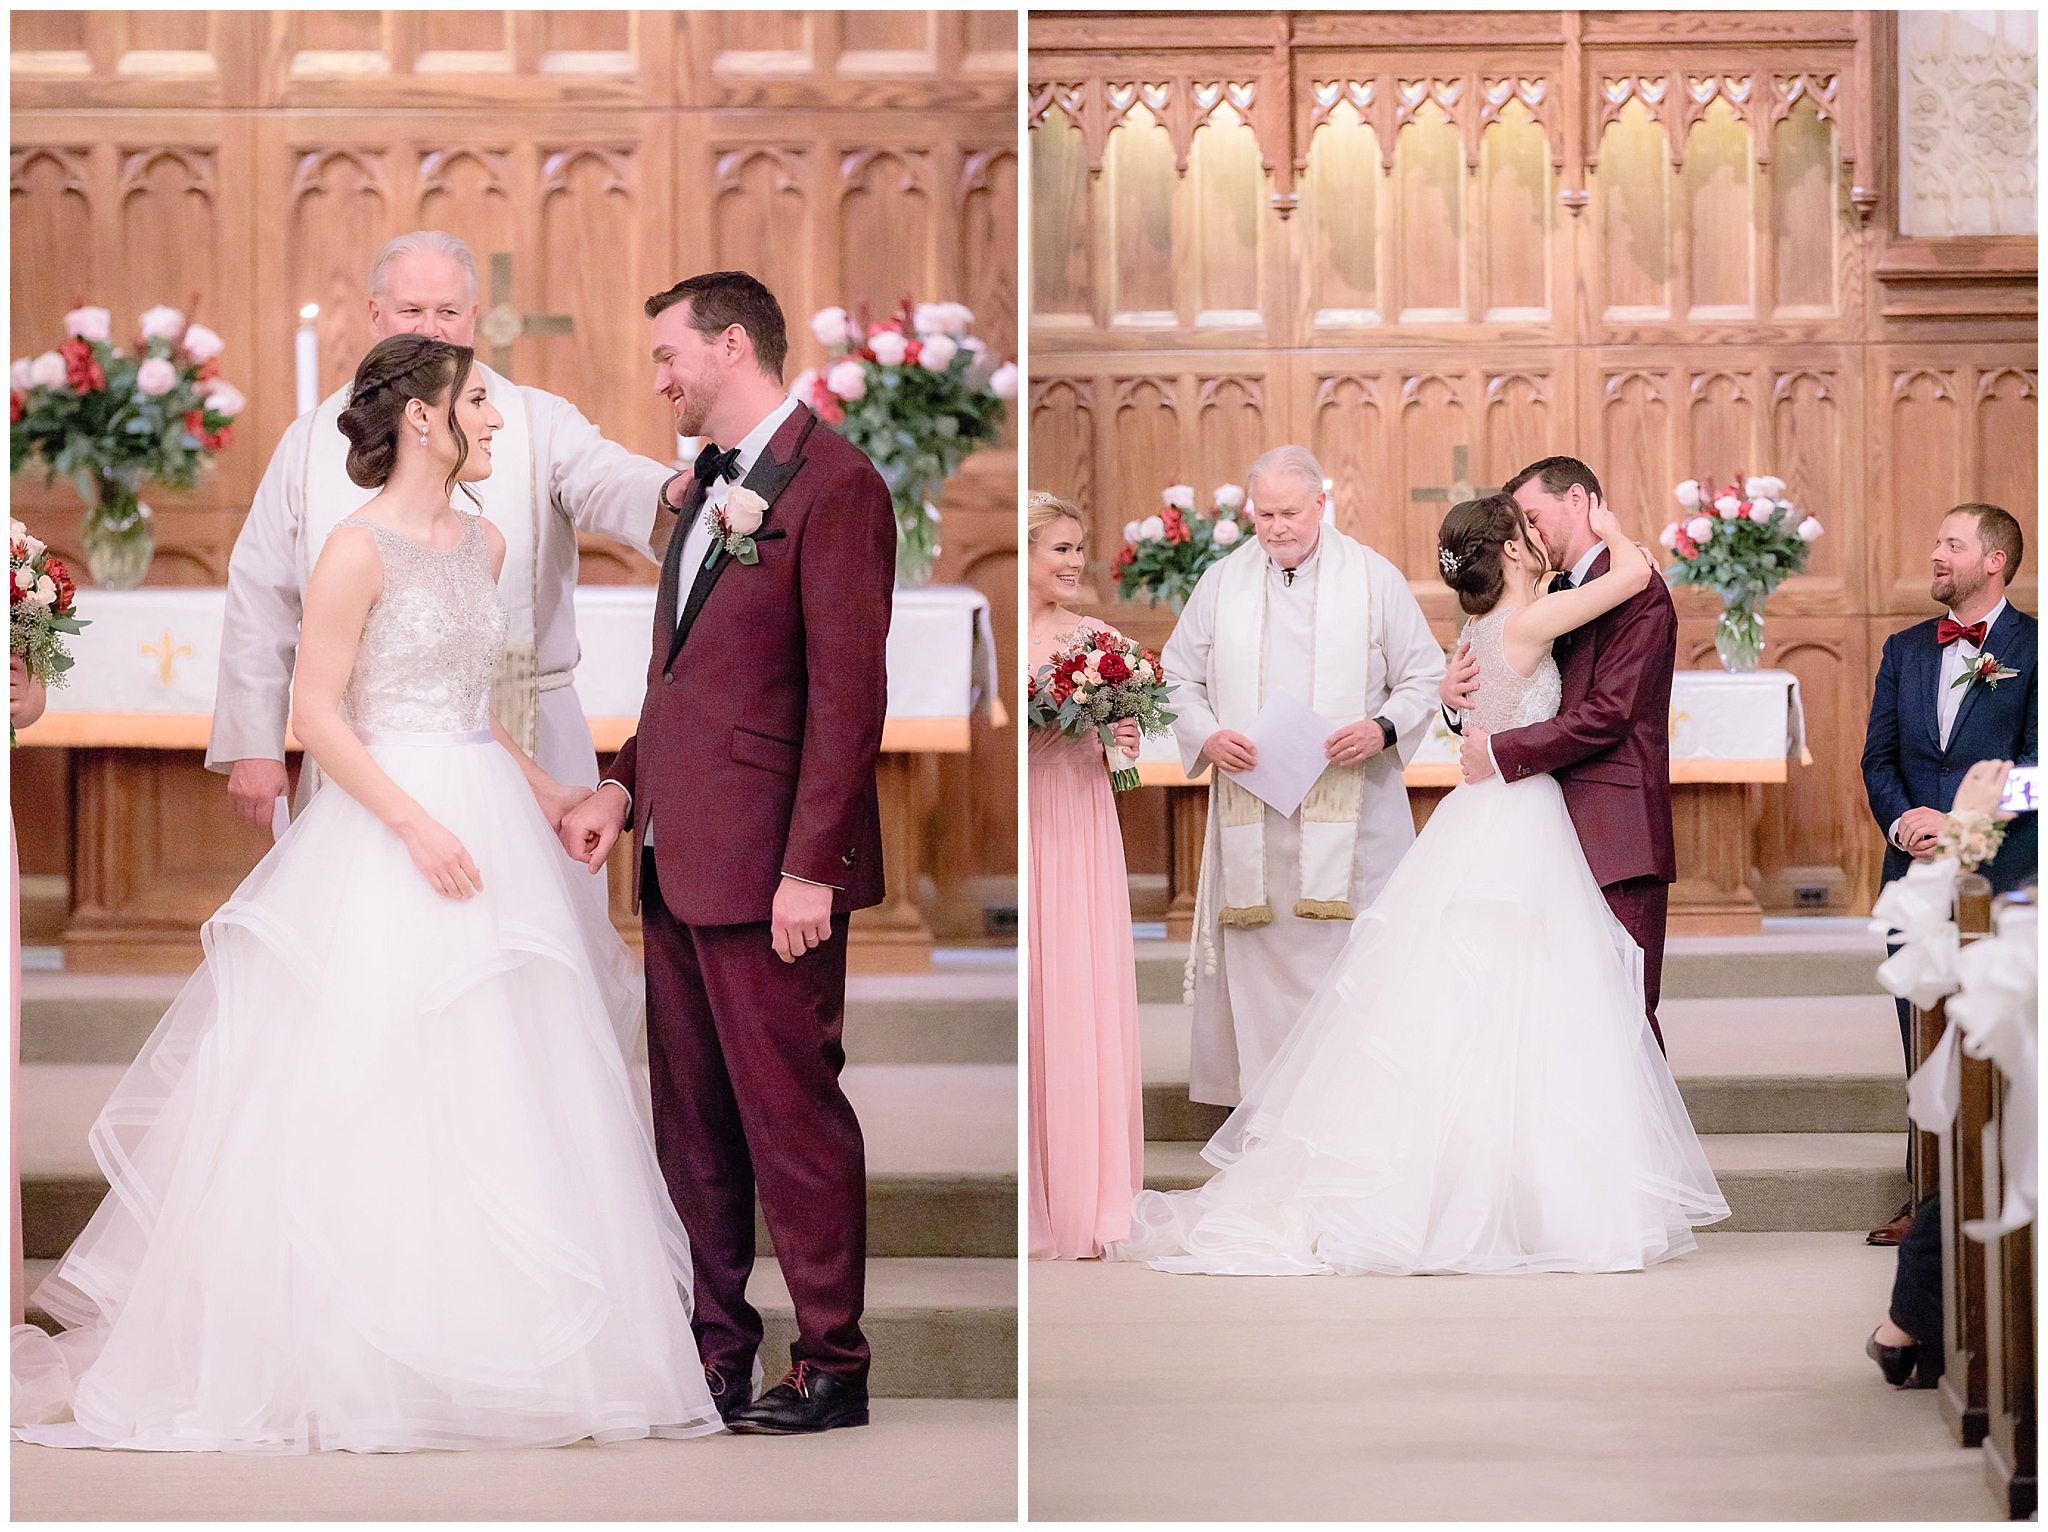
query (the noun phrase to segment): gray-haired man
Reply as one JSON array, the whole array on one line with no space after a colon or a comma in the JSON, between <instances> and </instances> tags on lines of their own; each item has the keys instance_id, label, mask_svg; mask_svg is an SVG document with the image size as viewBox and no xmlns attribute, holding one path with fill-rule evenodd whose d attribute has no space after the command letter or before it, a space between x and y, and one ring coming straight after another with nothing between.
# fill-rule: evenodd
<instances>
[{"instance_id":1,"label":"gray-haired man","mask_svg":"<svg viewBox=\"0 0 2048 1532\"><path fill-rule=\"evenodd\" d=\"M509 547L499 585L510 615L507 648L492 694L493 710L546 771L564 783L595 787L598 773L592 741L571 677L579 656L574 613L578 531L601 532L649 556L658 499L675 470L613 444L568 401L536 388L517 385L477 363L491 402L507 423L494 439L494 472L474 487ZM229 793L242 816L267 829L286 786L284 759L290 685L305 585L328 531L376 493L352 484L343 466L348 444L335 423L350 391L345 386L288 426L270 461L231 555L221 657L207 767L229 773ZM370 271L368 314L373 339L418 332L470 347L479 311L476 263L466 244L449 234L429 230L403 235L385 247Z\"/></svg>"},{"instance_id":2,"label":"gray-haired man","mask_svg":"<svg viewBox=\"0 0 2048 1532\"><path fill-rule=\"evenodd\" d=\"M1321 520L1327 501L1321 467L1305 448L1286 445L1253 462L1246 481L1256 538L1205 570L1162 654L1185 769L1192 775L1213 763L1210 815L1196 919L1191 1097L1232 1107L1269 1062L1350 935L1351 923L1376 896L1415 837L1402 772L1431 720L1445 658L1401 572L1388 560ZM1283 816L1228 776L1257 765L1252 720L1281 691L1334 725L1323 744L1323 772L1295 812Z\"/></svg>"}]
</instances>

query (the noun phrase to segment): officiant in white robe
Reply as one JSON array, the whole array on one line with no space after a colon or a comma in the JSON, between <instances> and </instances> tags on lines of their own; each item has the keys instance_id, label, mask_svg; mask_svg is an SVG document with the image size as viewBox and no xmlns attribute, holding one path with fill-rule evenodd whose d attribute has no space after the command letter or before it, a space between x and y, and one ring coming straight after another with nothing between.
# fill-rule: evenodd
<instances>
[{"instance_id":1,"label":"officiant in white robe","mask_svg":"<svg viewBox=\"0 0 2048 1532\"><path fill-rule=\"evenodd\" d=\"M1268 697L1283 691L1338 726L1326 743L1330 761L1298 809L1283 816L1219 769L1212 774L1210 810L1190 962L1194 1004L1190 1096L1197 1101L1235 1107L1275 1053L1349 937L1353 919L1369 906L1415 838L1402 771L1430 725L1446 660L1403 576L1391 562L1321 520L1326 500L1321 467L1304 448L1282 446L1256 460L1246 478L1257 538L1204 572L1162 654L1184 767L1193 776L1210 765L1249 764L1247 732Z\"/></svg>"},{"instance_id":2,"label":"officiant in white robe","mask_svg":"<svg viewBox=\"0 0 2048 1532\"><path fill-rule=\"evenodd\" d=\"M494 472L475 486L483 512L506 538L507 554L499 584L510 618L505 653L492 689L492 710L541 766L559 781L595 787L598 762L572 675L580 657L573 606L580 530L605 534L651 559L658 498L676 470L612 443L568 401L538 388L516 385L477 362L475 366L505 424L493 441ZM228 773L238 809L267 825L269 803L285 790L282 766L304 590L328 532L378 493L353 484L344 467L349 443L336 424L350 392L346 385L288 426L264 475L231 556L216 701L206 765ZM378 257L368 285L373 337L412 332L471 346L479 307L475 259L462 242L438 230L395 239ZM317 783L309 762L299 788L301 808Z\"/></svg>"}]
</instances>

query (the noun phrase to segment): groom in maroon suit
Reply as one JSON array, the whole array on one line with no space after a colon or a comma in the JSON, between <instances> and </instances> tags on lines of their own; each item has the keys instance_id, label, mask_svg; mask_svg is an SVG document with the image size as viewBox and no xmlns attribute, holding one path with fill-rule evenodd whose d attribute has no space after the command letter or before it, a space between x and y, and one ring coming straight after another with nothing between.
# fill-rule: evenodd
<instances>
[{"instance_id":1,"label":"groom in maroon suit","mask_svg":"<svg viewBox=\"0 0 2048 1532\"><path fill-rule=\"evenodd\" d=\"M657 389L672 405L677 433L707 440L686 486L672 481L662 500L680 511L662 570L646 696L636 735L621 748L604 783L561 823L564 845L597 874L615 838L631 823L645 943L649 1055L658 1159L693 1250L696 1344L714 1396L733 1431L788 1435L867 1423L869 1349L862 1332L866 1229L864 1148L859 1124L839 1084L848 915L883 899L881 842L874 770L884 724L895 532L889 494L870 460L783 391L784 319L774 295L745 272L695 276L646 301ZM757 1193L799 1324L788 1376L756 1401L751 1394L763 1321L747 1300Z\"/></svg>"},{"instance_id":2,"label":"groom in maroon suit","mask_svg":"<svg viewBox=\"0 0 2048 1532\"><path fill-rule=\"evenodd\" d=\"M1664 1046L1657 1018L1670 883L1676 879L1669 778L1668 719L1676 650L1676 610L1664 581L1655 578L1638 595L1557 641L1552 650L1561 678L1561 708L1551 720L1489 736L1477 728L1462 731L1461 760L1466 782L1498 773L1513 782L1544 771L1556 778L1592 872L1614 914L1642 949L1646 1009L1654 1037ZM1558 571L1549 588L1574 588L1607 572L1610 557L1588 521L1601 486L1589 466L1574 458L1557 456L1532 464L1506 484ZM1477 683L1478 662L1461 647L1441 686L1442 701L1451 709L1468 708Z\"/></svg>"}]
</instances>

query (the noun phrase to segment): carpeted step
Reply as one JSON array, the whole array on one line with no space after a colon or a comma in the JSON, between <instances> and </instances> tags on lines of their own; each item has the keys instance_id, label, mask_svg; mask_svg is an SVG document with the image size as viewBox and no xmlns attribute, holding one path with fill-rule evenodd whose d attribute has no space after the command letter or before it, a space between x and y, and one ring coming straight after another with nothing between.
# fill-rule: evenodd
<instances>
[{"instance_id":1,"label":"carpeted step","mask_svg":"<svg viewBox=\"0 0 2048 1532\"><path fill-rule=\"evenodd\" d=\"M1009 1398L1017 1396L1018 1264L1008 1259L872 1259L868 1265L865 1314L862 1323L875 1357L869 1385L874 1396L894 1398ZM768 1384L775 1382L796 1332L794 1311L779 1265L765 1257L756 1264L748 1296L762 1314L766 1330L761 1354ZM39 1259L26 1262L30 1290L56 1265L56 1261ZM56 1322L31 1304L27 1321L55 1333Z\"/></svg>"},{"instance_id":2,"label":"carpeted step","mask_svg":"<svg viewBox=\"0 0 2048 1532\"><path fill-rule=\"evenodd\" d=\"M1729 1219L1712 1227L1720 1232L1863 1231L1884 1223L1895 1214L1907 1191L1903 1170L1906 1137L1903 1133L1811 1134L1703 1134L1701 1142L1732 1214ZM1194 1142L1147 1142L1145 1185L1156 1190L1181 1190L1204 1184L1214 1172Z\"/></svg>"},{"instance_id":3,"label":"carpeted step","mask_svg":"<svg viewBox=\"0 0 2048 1532\"><path fill-rule=\"evenodd\" d=\"M1015 1062L1017 1013L1015 972L999 969L907 975L850 975L844 1037L850 1064L959 1064ZM30 973L23 975L22 1060L35 1063L124 1064L133 1059L184 982L183 976Z\"/></svg>"},{"instance_id":4,"label":"carpeted step","mask_svg":"<svg viewBox=\"0 0 2048 1532\"><path fill-rule=\"evenodd\" d=\"M1897 1130L1906 1120L1905 1085L1898 1076L1686 1076L1676 1080L1696 1132L1703 1134L1792 1133L1880 1133ZM1229 1116L1227 1108L1189 1101L1185 1082L1148 1081L1144 1088L1144 1129L1147 1140L1205 1142Z\"/></svg>"}]
</instances>

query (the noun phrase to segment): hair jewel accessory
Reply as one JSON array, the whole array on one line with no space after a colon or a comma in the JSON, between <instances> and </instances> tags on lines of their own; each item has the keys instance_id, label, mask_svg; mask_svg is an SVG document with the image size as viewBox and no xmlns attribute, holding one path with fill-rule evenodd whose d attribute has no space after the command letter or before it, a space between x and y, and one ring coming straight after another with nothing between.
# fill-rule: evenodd
<instances>
[{"instance_id":1,"label":"hair jewel accessory","mask_svg":"<svg viewBox=\"0 0 2048 1532\"><path fill-rule=\"evenodd\" d=\"M1458 571L1461 561L1458 555L1447 548L1440 548L1439 560L1441 568L1446 575L1455 575Z\"/></svg>"}]
</instances>

